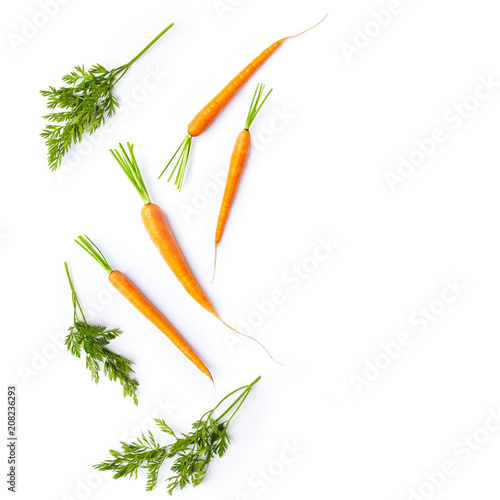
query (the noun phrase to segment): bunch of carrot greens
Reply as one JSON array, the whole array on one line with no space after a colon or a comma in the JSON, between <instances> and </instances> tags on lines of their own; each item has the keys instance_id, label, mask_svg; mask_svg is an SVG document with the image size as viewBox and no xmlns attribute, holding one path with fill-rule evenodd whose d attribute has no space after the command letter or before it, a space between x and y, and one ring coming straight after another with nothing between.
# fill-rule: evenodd
<instances>
[{"instance_id":1,"label":"bunch of carrot greens","mask_svg":"<svg viewBox=\"0 0 500 500\"><path fill-rule=\"evenodd\" d=\"M86 71L84 65L76 66L73 71L61 78L68 85L57 89L52 86L47 90L40 91L41 95L48 98L47 109L57 111L46 114L43 118L51 123L46 126L41 134L48 149L48 161L50 169L54 171L61 165L64 156L72 145L82 141L84 133L92 134L105 123L106 118L111 118L119 106L119 102L113 93L113 88L126 73L134 62L141 56L173 26L172 22L141 51L127 63L109 71L101 65L96 64Z\"/></svg>"},{"instance_id":2,"label":"bunch of carrot greens","mask_svg":"<svg viewBox=\"0 0 500 500\"><path fill-rule=\"evenodd\" d=\"M108 330L106 327L98 325L90 325L87 321L73 286L67 263L65 261L65 268L71 290L74 313L74 324L69 329L70 333L66 336L65 345L74 357L80 358L83 349L86 357L86 367L91 371L92 379L97 385L100 379L99 374L102 368L105 375L112 381L118 380L122 386L124 397L132 397L136 406L138 402L136 393L139 383L130 376L135 372L132 368L133 362L128 359L109 350L107 346L110 342L122 334L121 330L117 329Z\"/></svg>"},{"instance_id":3,"label":"bunch of carrot greens","mask_svg":"<svg viewBox=\"0 0 500 500\"><path fill-rule=\"evenodd\" d=\"M239 388L233 391L225 397L212 409L208 411L198 420L192 424L192 431L178 435L161 419L154 419L160 430L174 438L174 442L168 445L161 446L150 431L131 443L121 442L122 451L110 450L112 458L93 466L100 471L110 471L114 472L113 478L130 477L136 478L139 470L144 468L147 472L146 491L152 491L157 483L159 472L166 459L174 459L171 469L173 475L167 479L167 490L170 496L178 486L181 490L190 483L194 488L204 480L212 459L216 456L222 457L226 452L231 441L228 432L228 426L248 396L253 386L261 379L260 375L250 384ZM236 394L240 395L217 417L216 412L221 409L224 402Z\"/></svg>"}]
</instances>

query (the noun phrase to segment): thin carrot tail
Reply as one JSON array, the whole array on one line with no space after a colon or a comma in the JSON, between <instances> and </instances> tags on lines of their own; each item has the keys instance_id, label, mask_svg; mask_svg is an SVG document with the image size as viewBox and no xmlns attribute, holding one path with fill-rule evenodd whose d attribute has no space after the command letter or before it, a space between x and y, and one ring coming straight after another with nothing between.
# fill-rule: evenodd
<instances>
[{"instance_id":1,"label":"thin carrot tail","mask_svg":"<svg viewBox=\"0 0 500 500\"><path fill-rule=\"evenodd\" d=\"M215 243L214 263L213 275L210 283L213 283L215 276L216 269L217 251L217 243Z\"/></svg>"},{"instance_id":2,"label":"thin carrot tail","mask_svg":"<svg viewBox=\"0 0 500 500\"><path fill-rule=\"evenodd\" d=\"M319 22L307 29L295 35L285 37L285 40L288 39L292 38L297 37L311 30L316 27L323 22L326 18L328 14L325 14L325 15Z\"/></svg>"},{"instance_id":3,"label":"thin carrot tail","mask_svg":"<svg viewBox=\"0 0 500 500\"><path fill-rule=\"evenodd\" d=\"M225 322L219 317L218 318L225 326L233 331L238 334L252 340L261 346L266 352L272 361L284 367L286 366L282 363L274 359L273 357L263 344L262 344L256 339L255 338L241 332L232 327Z\"/></svg>"}]
</instances>

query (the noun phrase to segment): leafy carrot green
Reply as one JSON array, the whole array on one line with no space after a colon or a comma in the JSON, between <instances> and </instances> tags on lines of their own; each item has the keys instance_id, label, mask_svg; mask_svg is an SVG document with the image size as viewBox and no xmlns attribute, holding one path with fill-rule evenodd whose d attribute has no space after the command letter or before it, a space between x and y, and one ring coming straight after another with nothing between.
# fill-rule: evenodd
<instances>
[{"instance_id":1,"label":"leafy carrot green","mask_svg":"<svg viewBox=\"0 0 500 500\"><path fill-rule=\"evenodd\" d=\"M163 419L154 419L160 430L173 437L175 441L169 445L161 446L151 431L141 436L136 442L128 443L121 441L121 451L109 450L113 458L102 462L93 467L100 471L114 471L114 480L123 477L137 477L140 469L145 469L147 473L146 491L152 491L157 483L160 469L166 459L174 459L171 469L173 475L167 479L167 491L171 496L177 487L181 489L190 484L194 487L200 484L206 476L211 460L216 456L222 457L226 452L231 441L227 431L229 424L248 396L253 386L261 379L260 375L250 384L239 388L233 391L221 400L213 409L207 412L198 420L192 424L192 431L187 434L182 433L178 436ZM215 414L224 402L236 394L240 394L217 418Z\"/></svg>"},{"instance_id":2,"label":"leafy carrot green","mask_svg":"<svg viewBox=\"0 0 500 500\"><path fill-rule=\"evenodd\" d=\"M48 148L48 161L50 169L54 172L61 164L64 156L73 144L81 142L84 133L93 134L109 118L114 114L119 106L118 100L113 94L113 88L125 74L133 63L173 26L172 22L139 53L127 63L112 70L108 70L98 63L87 70L82 66L76 66L73 71L62 77L63 82L69 85L57 89L52 86L47 90L40 90L41 95L48 98L47 107L50 110L60 109L42 117L46 120L52 123L46 125L41 135L45 139L45 143Z\"/></svg>"},{"instance_id":3,"label":"leafy carrot green","mask_svg":"<svg viewBox=\"0 0 500 500\"><path fill-rule=\"evenodd\" d=\"M65 340L65 345L74 357L80 358L83 350L86 358L86 366L91 372L92 379L96 384L100 381L100 369L112 381L119 381L123 388L123 397L132 397L136 406L138 402L136 391L139 385L138 381L130 376L135 372L132 368L133 362L128 359L109 350L107 344L122 334L121 329L113 329L109 330L105 327L90 325L87 321L73 286L67 263L65 263L65 268L71 289L74 312L74 324L69 329L69 333Z\"/></svg>"}]
</instances>

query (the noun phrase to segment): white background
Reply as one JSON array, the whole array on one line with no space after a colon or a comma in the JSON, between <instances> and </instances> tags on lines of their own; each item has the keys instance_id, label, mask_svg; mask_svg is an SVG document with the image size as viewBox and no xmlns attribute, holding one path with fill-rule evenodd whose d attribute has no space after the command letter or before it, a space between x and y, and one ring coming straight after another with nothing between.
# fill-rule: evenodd
<instances>
[{"instance_id":1,"label":"white background","mask_svg":"<svg viewBox=\"0 0 500 500\"><path fill-rule=\"evenodd\" d=\"M500 82L498 8L492 0L456 1L404 0L385 25L369 23L370 39L360 35L375 14L398 2L261 0L205 1L69 1L44 18L39 0L6 3L2 17L2 152L0 274L3 390L16 383L18 395L18 499L165 498L166 466L154 493L144 493L145 478L113 481L109 475L94 475L92 465L107 458L123 436L131 436L155 414L181 432L226 393L263 375L230 429L233 442L225 458L214 460L204 484L175 493L177 498L215 500L330 498L383 500L416 498L491 499L499 497L500 433L488 415L500 407L498 306L500 299L499 179L500 87L479 103L472 98L482 78ZM172 20L176 26L131 68L115 90L124 111L113 119L113 130L72 151L73 163L57 174L48 171L41 132L46 103L37 91L62 84L60 78L75 65L100 63L109 68L125 63ZM222 317L236 326L277 288L286 298L253 332L287 368L275 366L253 342L238 343L231 350L226 329L188 297L150 242L140 220L141 200L108 152L120 142L132 141L153 200L162 206L191 267ZM134 359L140 387L138 408L122 397L120 387L105 380L96 387L83 363L57 344L72 319L70 293L62 265L68 260L77 291L94 322L124 329L124 335L113 343L115 350ZM193 115L259 52L279 38L313 25L328 11L329 17L315 30L284 43L233 100L205 134L195 140L183 193L157 176L179 144ZM198 351L214 375L218 392L166 339L119 295L110 295L105 272L72 242L82 232L97 241L113 267L126 273L145 292ZM226 171L235 137L242 127L255 85L260 81L275 89L253 125L254 138L261 148L251 153L219 252L217 277L211 286L213 237L221 195L209 175ZM440 127L447 138L392 191L385 175L416 149L415 141L428 139ZM295 288L286 278L293 266L309 266L319 238L331 239L341 245ZM381 346L396 340L403 331L412 342L389 359ZM439 301L447 279L463 288L451 304ZM302 450L285 465L278 464L286 441ZM144 78L158 66L162 75L155 89L144 91ZM434 475L435 487L425 481L447 461L453 464L451 476ZM465 99L471 111L466 119L451 119ZM431 304L436 312L430 322L417 315ZM35 18L39 26L22 40L22 30ZM359 44L348 62L346 44ZM364 371L372 361L387 367ZM197 206L198 214L186 216L186 207ZM370 375L359 391L354 381ZM271 479L256 481L259 470Z\"/></svg>"}]
</instances>

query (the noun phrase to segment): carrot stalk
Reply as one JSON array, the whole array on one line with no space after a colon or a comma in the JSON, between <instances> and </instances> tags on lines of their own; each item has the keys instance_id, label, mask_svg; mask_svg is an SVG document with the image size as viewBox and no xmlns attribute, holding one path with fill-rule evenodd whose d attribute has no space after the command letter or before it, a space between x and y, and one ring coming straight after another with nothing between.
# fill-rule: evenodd
<instances>
[{"instance_id":1,"label":"carrot stalk","mask_svg":"<svg viewBox=\"0 0 500 500\"><path fill-rule=\"evenodd\" d=\"M160 179L180 150L180 155L172 170L169 180L172 179L173 173L177 171L177 175L175 179L175 185L179 192L182 187L191 147L191 140L205 131L239 90L264 63L281 45L286 40L297 37L319 25L326 18L326 14L323 19L313 26L298 34L286 37L277 41L267 48L230 81L214 98L201 109L193 119L188 126L188 133L174 155L163 170L159 176Z\"/></svg>"},{"instance_id":2,"label":"carrot stalk","mask_svg":"<svg viewBox=\"0 0 500 500\"><path fill-rule=\"evenodd\" d=\"M215 235L215 245L214 268L212 282L215 276L216 267L217 249L222 237L232 204L247 160L251 142L251 136L249 130L262 106L269 96L272 91L272 89L262 98L265 86L259 82L254 93L246 120L244 129L238 134L232 153L229 170L223 197L219 213Z\"/></svg>"},{"instance_id":3,"label":"carrot stalk","mask_svg":"<svg viewBox=\"0 0 500 500\"><path fill-rule=\"evenodd\" d=\"M226 326L237 333L253 340L263 347L257 340L236 330L223 321L193 275L183 255L171 230L164 213L160 207L150 201L149 194L135 157L132 144L127 143L128 155L121 143L119 149L111 150L113 155L142 198L144 205L141 210L141 215L145 228L154 244L169 267L190 296L197 302ZM274 360L268 351L264 348L270 357Z\"/></svg>"},{"instance_id":4,"label":"carrot stalk","mask_svg":"<svg viewBox=\"0 0 500 500\"><path fill-rule=\"evenodd\" d=\"M110 282L125 298L163 333L169 338L172 342L200 371L206 375L213 381L212 375L205 365L189 345L161 313L145 296L124 274L119 271L112 269L105 257L98 247L87 235L79 237L74 241L99 263L108 273L108 278Z\"/></svg>"}]
</instances>

